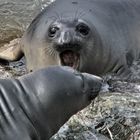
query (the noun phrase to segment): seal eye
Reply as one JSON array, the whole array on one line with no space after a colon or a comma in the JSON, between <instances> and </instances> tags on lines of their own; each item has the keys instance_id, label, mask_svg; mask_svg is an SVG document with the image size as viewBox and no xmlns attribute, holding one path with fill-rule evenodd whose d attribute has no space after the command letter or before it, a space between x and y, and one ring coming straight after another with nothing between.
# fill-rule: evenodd
<instances>
[{"instance_id":1,"label":"seal eye","mask_svg":"<svg viewBox=\"0 0 140 140\"><path fill-rule=\"evenodd\" d=\"M52 38L53 37L54 37L56 33L59 29L58 27L54 26L53 26L49 28L48 32L48 36Z\"/></svg>"},{"instance_id":2,"label":"seal eye","mask_svg":"<svg viewBox=\"0 0 140 140\"><path fill-rule=\"evenodd\" d=\"M81 23L77 25L76 30L77 31L81 34L85 36L89 34L89 30L90 30L88 26L83 23Z\"/></svg>"}]
</instances>

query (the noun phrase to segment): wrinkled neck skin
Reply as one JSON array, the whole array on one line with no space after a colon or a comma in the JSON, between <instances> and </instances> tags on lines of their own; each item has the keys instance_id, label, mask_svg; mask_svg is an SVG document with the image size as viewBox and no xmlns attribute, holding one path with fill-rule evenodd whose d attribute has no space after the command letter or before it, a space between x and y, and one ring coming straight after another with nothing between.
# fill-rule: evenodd
<instances>
[{"instance_id":1,"label":"wrinkled neck skin","mask_svg":"<svg viewBox=\"0 0 140 140\"><path fill-rule=\"evenodd\" d=\"M31 119L34 123L34 128L36 129L38 136L37 134L37 139L45 140L50 138L56 131L57 133L57 131L59 127L56 120L56 125L52 125L55 124L55 118L54 118L53 122L52 119L51 121L52 117L57 117L58 118L57 120L61 119L60 118L58 114L53 114L53 116L50 116L52 114L46 113L48 112L45 107L44 109L45 104L42 103L39 99L39 95L43 96L41 92L40 94L37 89L38 85L36 88L35 84L31 84L36 81L34 80L36 79L32 78L33 81L31 81L27 76L27 80L26 78L22 79L22 77L21 77L18 82L24 91L23 96L27 96L29 100L24 102L23 103L23 104L27 104L27 102L31 102L29 103L33 105L25 109L26 113L29 115L30 121ZM44 94L46 93L44 91L43 95ZM29 131L31 131L30 129ZM61 124L60 125L61 127ZM55 129L57 130L54 130ZM44 96L45 97L45 95Z\"/></svg>"},{"instance_id":2,"label":"wrinkled neck skin","mask_svg":"<svg viewBox=\"0 0 140 140\"><path fill-rule=\"evenodd\" d=\"M2 123L0 123L0 140L11 140L9 139L18 140L34 140L32 139L41 140L47 140L53 135L51 126L49 123L50 120L44 110L43 105L38 99L35 85L32 84L34 79L30 80L28 79L28 75L27 78L12 79L0 80L0 97L1 101L0 103L2 111L0 109L0 113L5 113L3 114L2 115ZM57 115L58 114L54 115L57 116Z\"/></svg>"},{"instance_id":3,"label":"wrinkled neck skin","mask_svg":"<svg viewBox=\"0 0 140 140\"><path fill-rule=\"evenodd\" d=\"M31 83L34 83L34 81L26 79L26 77L23 81L22 77L20 78L14 82L13 82L16 88L17 88L17 92L20 94L16 97L18 97L18 101L20 102L20 105L24 111L24 116L25 114L26 118L29 122L29 124L27 122L27 126L26 126L28 129L28 126L31 123L33 127L32 128L27 130L28 134L30 137L31 140L33 136L34 137L39 140L39 139L44 140L46 140L46 138L49 138L49 132L47 118L45 115L44 110L43 110L41 102L38 100L37 93L35 87L35 85ZM34 132L35 130L35 134Z\"/></svg>"},{"instance_id":4,"label":"wrinkled neck skin","mask_svg":"<svg viewBox=\"0 0 140 140\"><path fill-rule=\"evenodd\" d=\"M24 140L30 140L34 138L38 140L46 140L46 137L49 137L47 131L46 126L47 120L43 114L42 108L40 105L40 103L34 93L35 93L34 89L35 89L30 82L32 81L24 81L28 84L27 88L22 79L18 80L10 79L1 79L0 82L0 102L1 108L0 113L2 113L2 120L0 124L0 139L3 140L8 140L12 139L17 140L21 139Z\"/></svg>"}]
</instances>

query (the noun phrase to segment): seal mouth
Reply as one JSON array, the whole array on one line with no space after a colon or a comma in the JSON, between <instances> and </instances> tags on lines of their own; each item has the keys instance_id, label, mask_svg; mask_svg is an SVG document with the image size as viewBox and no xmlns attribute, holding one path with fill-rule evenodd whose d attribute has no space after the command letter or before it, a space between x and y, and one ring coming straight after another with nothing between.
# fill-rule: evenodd
<instances>
[{"instance_id":1,"label":"seal mouth","mask_svg":"<svg viewBox=\"0 0 140 140\"><path fill-rule=\"evenodd\" d=\"M60 57L61 65L64 66L69 66L75 69L78 69L79 68L80 58L80 54L71 50L66 50L60 53Z\"/></svg>"}]
</instances>

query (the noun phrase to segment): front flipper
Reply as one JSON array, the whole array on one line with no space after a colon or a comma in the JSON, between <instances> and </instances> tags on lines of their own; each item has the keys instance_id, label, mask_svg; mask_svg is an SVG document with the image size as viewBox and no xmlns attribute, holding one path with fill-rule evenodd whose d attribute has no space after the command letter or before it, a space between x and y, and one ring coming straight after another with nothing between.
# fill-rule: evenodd
<instances>
[{"instance_id":1,"label":"front flipper","mask_svg":"<svg viewBox=\"0 0 140 140\"><path fill-rule=\"evenodd\" d=\"M0 48L0 59L6 60L9 61L15 61L20 59L23 55L22 49L21 48L20 39L16 39L12 40L7 46L7 44Z\"/></svg>"}]
</instances>

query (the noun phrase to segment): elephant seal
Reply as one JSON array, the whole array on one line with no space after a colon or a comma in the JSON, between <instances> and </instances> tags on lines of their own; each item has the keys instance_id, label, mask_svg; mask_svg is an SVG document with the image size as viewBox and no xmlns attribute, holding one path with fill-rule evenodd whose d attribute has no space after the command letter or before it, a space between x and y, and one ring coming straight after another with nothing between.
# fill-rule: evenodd
<instances>
[{"instance_id":1,"label":"elephant seal","mask_svg":"<svg viewBox=\"0 0 140 140\"><path fill-rule=\"evenodd\" d=\"M61 126L73 115L91 103L91 102L98 94L102 86L102 79L96 76L91 75L86 73L80 73L68 67L54 66L49 68L45 68L29 74L21 77L18 79L0 79L0 140L47 140L58 131Z\"/></svg>"},{"instance_id":2,"label":"elephant seal","mask_svg":"<svg viewBox=\"0 0 140 140\"><path fill-rule=\"evenodd\" d=\"M24 35L23 40L23 44L22 51L25 55L28 70L32 71L52 65L57 65L70 66L82 72L85 72L93 74L101 75L105 74L109 72L113 72L119 74L125 74L130 73L130 66L132 65L133 61L139 59L140 47L140 1L136 0L94 0L56 0L42 11L32 22Z\"/></svg>"}]
</instances>

